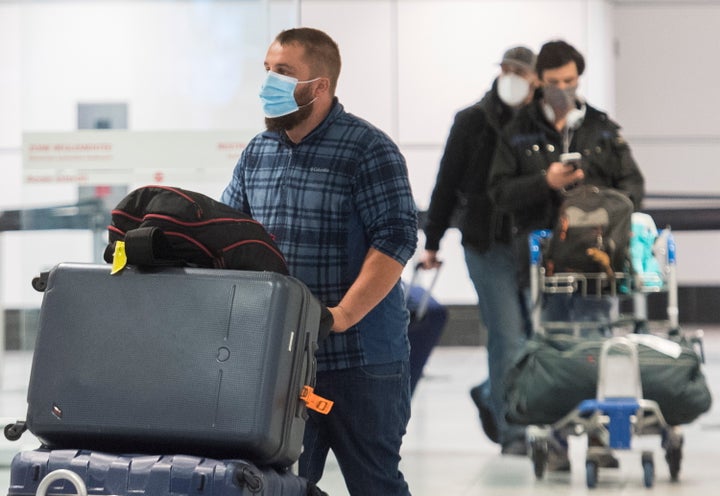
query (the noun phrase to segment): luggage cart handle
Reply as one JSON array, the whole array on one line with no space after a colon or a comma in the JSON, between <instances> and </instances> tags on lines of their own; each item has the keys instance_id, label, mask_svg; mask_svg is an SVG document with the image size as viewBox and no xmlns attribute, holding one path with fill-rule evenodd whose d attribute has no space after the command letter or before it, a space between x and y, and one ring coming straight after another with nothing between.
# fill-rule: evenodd
<instances>
[{"instance_id":1,"label":"luggage cart handle","mask_svg":"<svg viewBox=\"0 0 720 496\"><path fill-rule=\"evenodd\" d=\"M540 297L541 289L542 249L543 241L551 237L552 231L547 229L545 230L538 230L532 231L528 237L530 271L529 274L530 279L531 313L532 328L534 332L542 333L541 316L541 301Z\"/></svg>"},{"instance_id":2,"label":"luggage cart handle","mask_svg":"<svg viewBox=\"0 0 720 496\"><path fill-rule=\"evenodd\" d=\"M668 264L672 265L676 265L676 246L674 237L668 226L667 231L667 258Z\"/></svg>"},{"instance_id":3,"label":"luggage cart handle","mask_svg":"<svg viewBox=\"0 0 720 496\"><path fill-rule=\"evenodd\" d=\"M537 266L541 263L542 247L542 241L551 237L553 231L546 229L544 230L536 230L531 233L528 238L530 253L530 262L532 266Z\"/></svg>"},{"instance_id":4,"label":"luggage cart handle","mask_svg":"<svg viewBox=\"0 0 720 496\"><path fill-rule=\"evenodd\" d=\"M67 479L75 488L77 496L88 496L87 488L85 483L81 477L76 473L67 469L59 469L51 472L44 477L40 483L36 492L36 496L46 496L51 484L58 480Z\"/></svg>"}]
</instances>

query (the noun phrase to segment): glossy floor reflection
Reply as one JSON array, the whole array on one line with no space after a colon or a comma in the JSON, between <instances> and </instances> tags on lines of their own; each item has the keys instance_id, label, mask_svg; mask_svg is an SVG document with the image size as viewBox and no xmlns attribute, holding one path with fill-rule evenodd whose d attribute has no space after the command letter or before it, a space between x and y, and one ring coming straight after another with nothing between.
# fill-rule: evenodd
<instances>
[{"instance_id":1,"label":"glossy floor reflection","mask_svg":"<svg viewBox=\"0 0 720 496\"><path fill-rule=\"evenodd\" d=\"M499 447L488 440L481 431L475 407L468 394L469 389L485 377L486 365L485 349L478 347L438 347L434 352L426 368L426 376L419 384L413 402L413 414L403 448L402 468L414 496L521 495L594 494L633 495L637 494L674 495L716 494L720 478L720 406L714 404L712 410L691 424L683 427L685 439L684 456L679 482L671 483L658 436L637 437L633 439L633 450L617 452L621 468L600 470L597 489L586 489L584 467L586 439L579 437L571 438L570 452L574 470L568 474L549 474L541 481L535 479L530 459L522 457L504 457L499 454ZM30 353L7 352L3 364L4 376L0 405L0 420L4 423L25 416L25 392L30 366ZM705 344L706 362L704 370L717 403L720 393L720 327L712 329L705 327ZM21 442L12 444L0 438L0 485L4 490L8 485L8 465L12 455L20 449L31 449L37 446L27 433ZM320 486L332 496L347 496L337 465L331 459ZM644 488L640 449L653 449L655 460L655 484L651 490Z\"/></svg>"}]
</instances>

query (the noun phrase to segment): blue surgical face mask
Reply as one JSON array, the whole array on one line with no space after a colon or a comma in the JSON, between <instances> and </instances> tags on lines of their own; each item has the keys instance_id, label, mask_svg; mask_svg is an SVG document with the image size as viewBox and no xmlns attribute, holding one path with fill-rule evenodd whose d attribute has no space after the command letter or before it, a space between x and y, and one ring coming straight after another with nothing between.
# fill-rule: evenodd
<instances>
[{"instance_id":1,"label":"blue surgical face mask","mask_svg":"<svg viewBox=\"0 0 720 496\"><path fill-rule=\"evenodd\" d=\"M295 78L270 71L268 71L266 79L262 86L259 94L262 104L265 116L269 118L274 118L284 116L290 114L300 109L295 99L294 94L297 84L303 84L313 82L321 78L317 78L305 81L299 81ZM303 106L313 103L314 99Z\"/></svg>"}]
</instances>

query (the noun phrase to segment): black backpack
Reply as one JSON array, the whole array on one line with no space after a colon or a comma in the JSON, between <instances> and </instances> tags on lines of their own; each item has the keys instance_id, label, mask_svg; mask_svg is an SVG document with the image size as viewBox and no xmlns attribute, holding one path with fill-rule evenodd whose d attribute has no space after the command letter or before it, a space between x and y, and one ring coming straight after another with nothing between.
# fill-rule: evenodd
<instances>
[{"instance_id":1,"label":"black backpack","mask_svg":"<svg viewBox=\"0 0 720 496\"><path fill-rule=\"evenodd\" d=\"M551 276L557 273L599 273L604 272L611 276L616 272L624 272L627 266L629 242L631 235L631 218L634 207L629 197L617 190L587 185L580 185L566 192L553 233L544 255L544 264L547 275Z\"/></svg>"},{"instance_id":2,"label":"black backpack","mask_svg":"<svg viewBox=\"0 0 720 496\"><path fill-rule=\"evenodd\" d=\"M131 192L111 211L111 224L108 228L109 234L109 243L104 252L105 261L112 264L118 240L123 242L128 264L139 266L168 265L181 265L199 267L265 271L272 271L287 275L288 268L284 257L270 235L261 224L246 214L202 194L174 187L158 186L145 186Z\"/></svg>"}]
</instances>

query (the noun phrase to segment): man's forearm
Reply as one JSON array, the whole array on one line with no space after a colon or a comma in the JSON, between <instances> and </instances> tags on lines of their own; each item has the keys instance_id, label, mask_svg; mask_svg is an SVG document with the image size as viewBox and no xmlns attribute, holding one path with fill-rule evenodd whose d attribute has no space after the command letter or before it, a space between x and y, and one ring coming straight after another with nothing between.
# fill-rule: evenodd
<instances>
[{"instance_id":1,"label":"man's forearm","mask_svg":"<svg viewBox=\"0 0 720 496\"><path fill-rule=\"evenodd\" d=\"M390 292L401 276L404 266L392 258L375 249L370 248L358 276L338 305L329 309L334 319L333 332L341 332L356 324L376 306Z\"/></svg>"}]
</instances>

